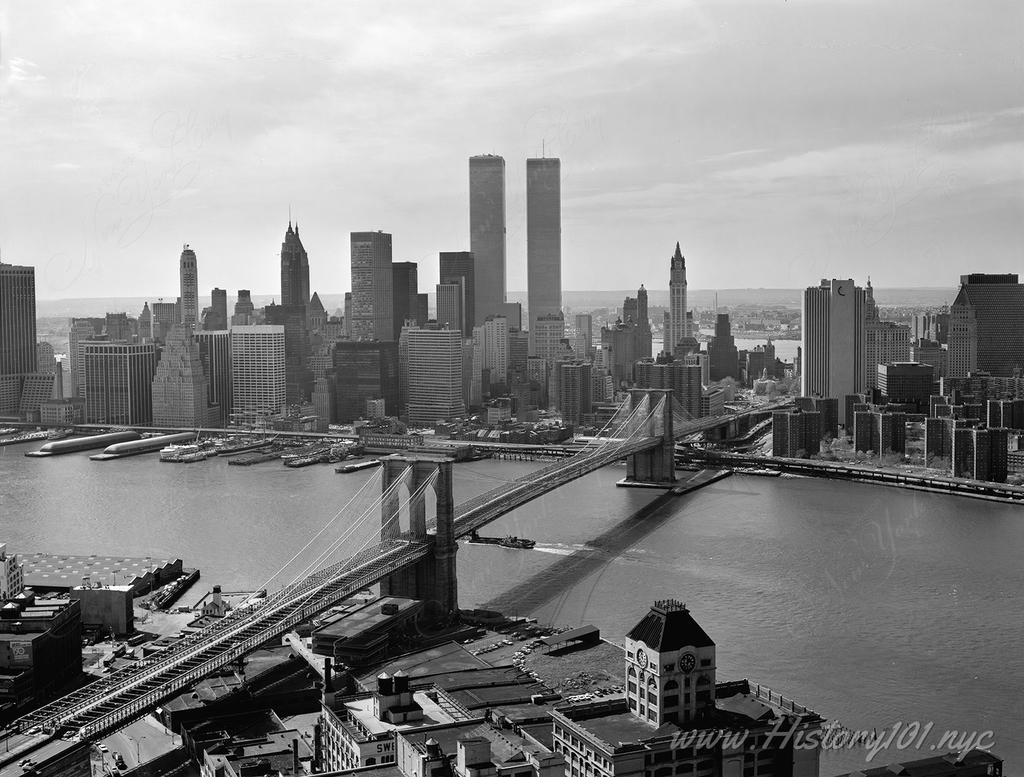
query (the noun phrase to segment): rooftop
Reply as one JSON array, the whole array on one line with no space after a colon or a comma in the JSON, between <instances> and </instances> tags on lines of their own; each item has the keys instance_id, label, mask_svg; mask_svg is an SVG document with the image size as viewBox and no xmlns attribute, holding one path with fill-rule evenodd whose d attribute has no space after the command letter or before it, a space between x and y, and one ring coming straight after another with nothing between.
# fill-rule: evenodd
<instances>
[{"instance_id":1,"label":"rooftop","mask_svg":"<svg viewBox=\"0 0 1024 777\"><path fill-rule=\"evenodd\" d=\"M337 711L344 722L344 711L348 713L369 736L395 731L406 731L421 727L454 722L454 718L434 701L425 692L415 692L412 699L423 709L423 718L404 724L395 724L379 720L374 713L374 694L367 694L343 701Z\"/></svg>"},{"instance_id":2,"label":"rooftop","mask_svg":"<svg viewBox=\"0 0 1024 777\"><path fill-rule=\"evenodd\" d=\"M89 577L91 584L100 583L108 585L129 584L150 574L172 566L181 566L181 559L147 558L133 558L118 556L83 556L42 553L21 556L24 563L24 584L29 587L54 588L70 588L81 585L84 577Z\"/></svg>"},{"instance_id":3,"label":"rooftop","mask_svg":"<svg viewBox=\"0 0 1024 777\"><path fill-rule=\"evenodd\" d=\"M631 639L642 641L652 649L661 652L670 652L688 646L697 648L714 646L714 642L693 618L684 604L674 600L657 601L645 616L627 635Z\"/></svg>"}]
</instances>

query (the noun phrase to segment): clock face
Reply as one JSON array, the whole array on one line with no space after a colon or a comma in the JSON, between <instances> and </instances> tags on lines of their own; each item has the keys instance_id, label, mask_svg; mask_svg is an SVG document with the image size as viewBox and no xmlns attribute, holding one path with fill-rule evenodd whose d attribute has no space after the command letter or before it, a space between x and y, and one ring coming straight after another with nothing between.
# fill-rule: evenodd
<instances>
[{"instance_id":1,"label":"clock face","mask_svg":"<svg viewBox=\"0 0 1024 777\"><path fill-rule=\"evenodd\" d=\"M685 653L680 657L679 664L680 670L686 673L690 673L694 668L696 664L696 657L691 653Z\"/></svg>"},{"instance_id":2,"label":"clock face","mask_svg":"<svg viewBox=\"0 0 1024 777\"><path fill-rule=\"evenodd\" d=\"M648 663L646 653L642 650L638 650L636 655L636 659L639 664L645 668L647 667Z\"/></svg>"}]
</instances>

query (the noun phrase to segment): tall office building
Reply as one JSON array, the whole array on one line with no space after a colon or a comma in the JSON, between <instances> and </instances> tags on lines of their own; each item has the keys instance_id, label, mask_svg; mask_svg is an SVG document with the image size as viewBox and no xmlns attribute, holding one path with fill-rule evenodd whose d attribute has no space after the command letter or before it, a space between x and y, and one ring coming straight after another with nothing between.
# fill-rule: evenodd
<instances>
[{"instance_id":1,"label":"tall office building","mask_svg":"<svg viewBox=\"0 0 1024 777\"><path fill-rule=\"evenodd\" d=\"M0 376L34 373L37 369L36 314L34 267L0 264Z\"/></svg>"},{"instance_id":2,"label":"tall office building","mask_svg":"<svg viewBox=\"0 0 1024 777\"><path fill-rule=\"evenodd\" d=\"M203 329L213 331L221 331L227 329L228 325L226 290L214 287L211 293L211 307L203 320ZM142 324L140 320L140 333L141 335Z\"/></svg>"},{"instance_id":3,"label":"tall office building","mask_svg":"<svg viewBox=\"0 0 1024 777\"><path fill-rule=\"evenodd\" d=\"M250 290L246 289L239 289L237 293L237 297L231 322L232 325L238 325L247 326L251 324L254 314L254 306L251 300Z\"/></svg>"},{"instance_id":4,"label":"tall office building","mask_svg":"<svg viewBox=\"0 0 1024 777\"><path fill-rule=\"evenodd\" d=\"M460 277L453 282L437 284L436 289L437 320L440 326L464 332L465 314L467 306L464 283Z\"/></svg>"},{"instance_id":5,"label":"tall office building","mask_svg":"<svg viewBox=\"0 0 1024 777\"><path fill-rule=\"evenodd\" d=\"M414 262L393 262L392 267L393 278L392 282L393 304L393 333L396 340L407 320L411 320L419 324L425 324L426 319L420 320L418 316L418 265Z\"/></svg>"},{"instance_id":6,"label":"tall office building","mask_svg":"<svg viewBox=\"0 0 1024 777\"><path fill-rule=\"evenodd\" d=\"M152 423L159 427L172 427L199 428L209 425L209 416L218 412L208 413L209 381L204 372L199 347L188 324L174 328L169 332L159 357L152 383Z\"/></svg>"},{"instance_id":7,"label":"tall office building","mask_svg":"<svg viewBox=\"0 0 1024 777\"><path fill-rule=\"evenodd\" d=\"M670 297L669 320L669 329L665 334L665 341L663 345L663 350L676 356L678 344L686 337L690 336L687 325L687 284L685 259L681 253L680 245L677 241L675 252L670 260L670 281L669 285Z\"/></svg>"},{"instance_id":8,"label":"tall office building","mask_svg":"<svg viewBox=\"0 0 1024 777\"><path fill-rule=\"evenodd\" d=\"M949 375L953 377L965 377L968 371L983 371L1005 378L1024 371L1024 285L1018 283L1018 274L1005 274L999 275L976 273L961 276L959 292L950 310L948 354Z\"/></svg>"},{"instance_id":9,"label":"tall office building","mask_svg":"<svg viewBox=\"0 0 1024 777\"><path fill-rule=\"evenodd\" d=\"M527 159L527 267L529 328L534 355L539 355L536 350L535 322L547 316L561 315L561 224L560 201L560 160L556 158Z\"/></svg>"},{"instance_id":10,"label":"tall office building","mask_svg":"<svg viewBox=\"0 0 1024 777\"><path fill-rule=\"evenodd\" d=\"M95 339L102 334L103 326L102 319L94 318L77 318L72 320L69 337L70 376L73 397L85 398L85 371L84 350L85 342Z\"/></svg>"},{"instance_id":11,"label":"tall office building","mask_svg":"<svg viewBox=\"0 0 1024 777\"><path fill-rule=\"evenodd\" d=\"M386 413L396 417L400 412L400 396L398 343L391 341L339 341L334 347L332 376L334 381L335 395L334 407L337 421L348 423L365 416L366 400L384 399Z\"/></svg>"},{"instance_id":12,"label":"tall office building","mask_svg":"<svg viewBox=\"0 0 1024 777\"><path fill-rule=\"evenodd\" d=\"M716 381L728 378L739 379L739 367L738 352L731 331L731 324L728 314L718 314L715 329L715 334L708 346L708 354L710 374L710 380Z\"/></svg>"},{"instance_id":13,"label":"tall office building","mask_svg":"<svg viewBox=\"0 0 1024 777\"><path fill-rule=\"evenodd\" d=\"M132 426L151 423L152 418L152 385L157 359L156 347L153 343L135 344L121 342L87 341L84 345L85 413L86 423Z\"/></svg>"},{"instance_id":14,"label":"tall office building","mask_svg":"<svg viewBox=\"0 0 1024 777\"><path fill-rule=\"evenodd\" d=\"M34 267L0 264L0 415L11 416L19 413L21 393L26 376L37 371Z\"/></svg>"},{"instance_id":15,"label":"tall office building","mask_svg":"<svg viewBox=\"0 0 1024 777\"><path fill-rule=\"evenodd\" d=\"M301 306L305 312L310 299L310 289L308 255L301 241L297 224L293 227L290 220L282 244L280 258L281 280L281 305L294 305Z\"/></svg>"},{"instance_id":16,"label":"tall office building","mask_svg":"<svg viewBox=\"0 0 1024 777\"><path fill-rule=\"evenodd\" d=\"M818 287L808 287L804 293L802 315L802 356L801 395L811 397L843 397L861 392L867 384L866 371L865 339L867 296L864 289L856 286L852 280L823 279ZM841 422L846 426L854 419L847 419L844 407Z\"/></svg>"},{"instance_id":17,"label":"tall office building","mask_svg":"<svg viewBox=\"0 0 1024 777\"><path fill-rule=\"evenodd\" d=\"M911 327L891 321L884 321L880 319L877 306L873 297L873 291L869 278L865 291L865 389L877 388L878 382L878 371L879 365L898 362L907 362L910 358Z\"/></svg>"},{"instance_id":18,"label":"tall office building","mask_svg":"<svg viewBox=\"0 0 1024 777\"><path fill-rule=\"evenodd\" d=\"M482 369L489 370L490 384L507 383L509 367L509 331L507 318L500 316L489 316L483 324L475 328L474 335L482 337Z\"/></svg>"},{"instance_id":19,"label":"tall office building","mask_svg":"<svg viewBox=\"0 0 1024 777\"><path fill-rule=\"evenodd\" d=\"M558 394L557 398L558 408L564 423L579 426L583 424L584 416L591 414L593 409L592 392L592 365L589 361L559 361L555 366L558 376Z\"/></svg>"},{"instance_id":20,"label":"tall office building","mask_svg":"<svg viewBox=\"0 0 1024 777\"><path fill-rule=\"evenodd\" d=\"M545 359L552 364L556 355L560 351L565 334L564 317L561 312L554 312L535 318L531 317L532 322L530 336L530 342L532 346L532 355Z\"/></svg>"},{"instance_id":21,"label":"tall office building","mask_svg":"<svg viewBox=\"0 0 1024 777\"><path fill-rule=\"evenodd\" d=\"M208 406L216 409L216 417L208 417L209 425L226 426L230 423L232 410L232 390L230 333L227 329L218 331L203 330L195 335L204 374L208 383Z\"/></svg>"},{"instance_id":22,"label":"tall office building","mask_svg":"<svg viewBox=\"0 0 1024 777\"><path fill-rule=\"evenodd\" d=\"M432 425L439 420L446 421L465 415L463 360L463 339L460 331L452 329L409 329L405 332L408 350L408 423L415 425Z\"/></svg>"},{"instance_id":23,"label":"tall office building","mask_svg":"<svg viewBox=\"0 0 1024 777\"><path fill-rule=\"evenodd\" d=\"M476 306L475 277L475 259L472 252L441 252L439 256L440 283L447 284L461 281L464 290L463 331L464 336L471 337L473 329L477 324L485 320L486 316L478 319L475 315ZM497 315L500 311L492 310L486 315Z\"/></svg>"},{"instance_id":24,"label":"tall office building","mask_svg":"<svg viewBox=\"0 0 1024 777\"><path fill-rule=\"evenodd\" d=\"M474 300L473 322L483 322L488 315L499 314L506 295L506 226L505 197L505 162L502 157L492 155L470 156L469 163L470 214L470 251L475 259Z\"/></svg>"},{"instance_id":25,"label":"tall office building","mask_svg":"<svg viewBox=\"0 0 1024 777\"><path fill-rule=\"evenodd\" d=\"M180 322L194 327L199 323L200 312L198 300L198 286L197 263L195 252L186 243L180 256L179 269L181 307L180 312Z\"/></svg>"},{"instance_id":26,"label":"tall office building","mask_svg":"<svg viewBox=\"0 0 1024 777\"><path fill-rule=\"evenodd\" d=\"M264 307L265 324L283 326L285 334L285 352L287 395L287 404L300 404L309 400L313 386L313 378L308 366L310 351L308 324L308 305L293 304L289 305L271 305Z\"/></svg>"},{"instance_id":27,"label":"tall office building","mask_svg":"<svg viewBox=\"0 0 1024 777\"><path fill-rule=\"evenodd\" d=\"M105 317L105 331L109 339L116 342L130 342L132 339L132 323L126 312L121 312L117 313L107 313Z\"/></svg>"},{"instance_id":28,"label":"tall office building","mask_svg":"<svg viewBox=\"0 0 1024 777\"><path fill-rule=\"evenodd\" d=\"M238 325L230 329L233 417L236 422L242 424L255 424L283 411L286 403L285 327L280 325Z\"/></svg>"},{"instance_id":29,"label":"tall office building","mask_svg":"<svg viewBox=\"0 0 1024 777\"><path fill-rule=\"evenodd\" d=\"M371 232L353 232L350 237L352 298L351 333L353 339L395 341L393 308L392 235L381 231Z\"/></svg>"},{"instance_id":30,"label":"tall office building","mask_svg":"<svg viewBox=\"0 0 1024 777\"><path fill-rule=\"evenodd\" d=\"M152 326L153 338L158 341L162 342L171 328L180 322L180 313L178 304L159 301L152 305Z\"/></svg>"},{"instance_id":31,"label":"tall office building","mask_svg":"<svg viewBox=\"0 0 1024 777\"><path fill-rule=\"evenodd\" d=\"M701 414L701 399L703 391L702 378L702 367L698 364L688 364L681 358L674 357L670 354L660 354L657 358L642 359L635 364L635 385L639 388L671 389L673 398L680 408L683 415L687 420L699 418Z\"/></svg>"},{"instance_id":32,"label":"tall office building","mask_svg":"<svg viewBox=\"0 0 1024 777\"><path fill-rule=\"evenodd\" d=\"M152 340L154 336L153 331L153 315L147 300L138 318L138 334L141 341Z\"/></svg>"},{"instance_id":33,"label":"tall office building","mask_svg":"<svg viewBox=\"0 0 1024 777\"><path fill-rule=\"evenodd\" d=\"M581 359L591 359L594 352L593 339L593 321L592 314L575 314L575 337L572 346Z\"/></svg>"}]
</instances>

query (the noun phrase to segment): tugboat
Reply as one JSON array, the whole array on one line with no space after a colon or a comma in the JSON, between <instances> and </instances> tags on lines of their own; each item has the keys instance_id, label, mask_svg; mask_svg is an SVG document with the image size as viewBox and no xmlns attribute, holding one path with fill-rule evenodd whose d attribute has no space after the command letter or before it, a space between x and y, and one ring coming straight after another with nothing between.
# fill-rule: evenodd
<instances>
[{"instance_id":1,"label":"tugboat","mask_svg":"<svg viewBox=\"0 0 1024 777\"><path fill-rule=\"evenodd\" d=\"M529 539L516 537L511 535L501 538L480 536L475 531L471 533L468 542L478 544L488 544L515 549L531 549L535 547L536 541Z\"/></svg>"}]
</instances>

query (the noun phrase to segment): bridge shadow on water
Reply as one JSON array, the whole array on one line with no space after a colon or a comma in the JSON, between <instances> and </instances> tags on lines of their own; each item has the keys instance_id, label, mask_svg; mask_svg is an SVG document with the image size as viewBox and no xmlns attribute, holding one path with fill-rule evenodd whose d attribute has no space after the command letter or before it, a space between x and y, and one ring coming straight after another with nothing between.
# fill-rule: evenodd
<instances>
[{"instance_id":1,"label":"bridge shadow on water","mask_svg":"<svg viewBox=\"0 0 1024 777\"><path fill-rule=\"evenodd\" d=\"M508 614L516 613L521 614L534 612L563 596L577 584L608 566L625 550L637 543L673 518L679 506L679 500L687 498L666 491L597 537L587 542L585 547L560 558L554 563L524 580L481 606L486 609L496 610Z\"/></svg>"}]
</instances>

